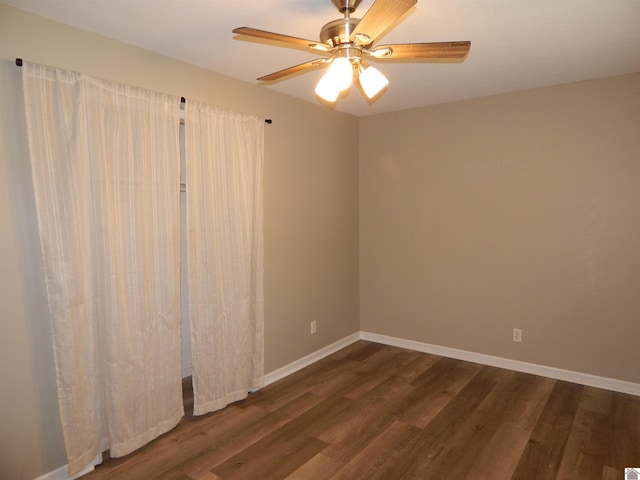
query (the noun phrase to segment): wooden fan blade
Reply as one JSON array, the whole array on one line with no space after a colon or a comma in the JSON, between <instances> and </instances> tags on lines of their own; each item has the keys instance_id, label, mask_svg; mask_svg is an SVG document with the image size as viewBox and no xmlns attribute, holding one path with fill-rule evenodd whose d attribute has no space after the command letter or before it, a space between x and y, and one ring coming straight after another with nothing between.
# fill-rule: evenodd
<instances>
[{"instance_id":1,"label":"wooden fan blade","mask_svg":"<svg viewBox=\"0 0 640 480\"><path fill-rule=\"evenodd\" d=\"M317 59L310 61L287 68L258 78L257 80L262 81L272 81L280 79L286 76L291 75L312 67L319 65L329 60L326 59Z\"/></svg>"},{"instance_id":2,"label":"wooden fan blade","mask_svg":"<svg viewBox=\"0 0 640 480\"><path fill-rule=\"evenodd\" d=\"M393 25L407 12L417 3L417 0L376 0L363 17L350 36L350 40L364 46L370 44L380 35Z\"/></svg>"},{"instance_id":3,"label":"wooden fan blade","mask_svg":"<svg viewBox=\"0 0 640 480\"><path fill-rule=\"evenodd\" d=\"M240 27L234 29L232 32L236 34L257 38L281 42L301 47L304 47L322 51L326 51L330 50L330 46L321 42L285 35L248 27Z\"/></svg>"},{"instance_id":4,"label":"wooden fan blade","mask_svg":"<svg viewBox=\"0 0 640 480\"><path fill-rule=\"evenodd\" d=\"M444 59L451 58L461 58L468 54L471 45L471 41L459 41L457 42L416 43L407 44L389 45L379 45L371 52L374 57L378 58L399 59L422 58L428 59L431 58L440 58ZM390 51L390 54L385 54L385 51Z\"/></svg>"}]
</instances>

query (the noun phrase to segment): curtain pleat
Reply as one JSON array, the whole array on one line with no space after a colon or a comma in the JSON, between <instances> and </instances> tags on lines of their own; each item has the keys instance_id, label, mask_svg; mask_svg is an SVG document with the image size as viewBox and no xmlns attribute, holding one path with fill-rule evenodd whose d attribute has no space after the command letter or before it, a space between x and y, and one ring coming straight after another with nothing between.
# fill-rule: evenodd
<instances>
[{"instance_id":1,"label":"curtain pleat","mask_svg":"<svg viewBox=\"0 0 640 480\"><path fill-rule=\"evenodd\" d=\"M189 100L185 104L185 149L186 163L188 304L190 317L194 400L194 414L198 415L219 409L230 403L246 397L250 389L260 388L264 382L263 348L264 334L263 253L263 149L264 121L257 117L229 111Z\"/></svg>"},{"instance_id":2,"label":"curtain pleat","mask_svg":"<svg viewBox=\"0 0 640 480\"><path fill-rule=\"evenodd\" d=\"M32 171L53 335L59 402L70 473L78 472L107 448L114 457L125 455L175 426L183 415L181 383L180 301L179 98L101 80L84 75L25 62L22 69Z\"/></svg>"}]
</instances>

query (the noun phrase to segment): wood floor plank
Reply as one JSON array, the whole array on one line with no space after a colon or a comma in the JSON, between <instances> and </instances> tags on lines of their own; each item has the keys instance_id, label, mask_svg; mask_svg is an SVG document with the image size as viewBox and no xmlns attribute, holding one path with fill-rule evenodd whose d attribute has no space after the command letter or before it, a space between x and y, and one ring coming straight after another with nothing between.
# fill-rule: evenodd
<instances>
[{"instance_id":1,"label":"wood floor plank","mask_svg":"<svg viewBox=\"0 0 640 480\"><path fill-rule=\"evenodd\" d=\"M327 443L312 437L305 432L310 428L331 420L334 416L338 416L342 410L350 406L351 401L342 397L331 397L326 399L273 432L232 456L211 470L215 474L225 478L283 478L292 473L327 446Z\"/></svg>"},{"instance_id":2,"label":"wood floor plank","mask_svg":"<svg viewBox=\"0 0 640 480\"><path fill-rule=\"evenodd\" d=\"M209 472L204 475L193 479L194 480L222 480L221 477L218 476L210 472Z\"/></svg>"},{"instance_id":3,"label":"wood floor plank","mask_svg":"<svg viewBox=\"0 0 640 480\"><path fill-rule=\"evenodd\" d=\"M396 374L407 379L408 382L412 382L430 368L437 362L443 358L439 356L428 354L421 354L417 357L414 357L412 361L406 364L406 366Z\"/></svg>"},{"instance_id":4,"label":"wood floor plank","mask_svg":"<svg viewBox=\"0 0 640 480\"><path fill-rule=\"evenodd\" d=\"M436 478L441 479L448 478L458 460L459 454L455 448L451 448L451 440L460 432L465 432L465 425L469 425L469 420L478 411L478 407L493 389L496 384L492 377L497 371L491 367L480 367L474 376L460 392L438 414L418 435L418 441L415 442L403 461L393 467L398 478L419 480L417 479ZM451 474L459 475L455 472Z\"/></svg>"},{"instance_id":5,"label":"wood floor plank","mask_svg":"<svg viewBox=\"0 0 640 480\"><path fill-rule=\"evenodd\" d=\"M186 460L175 467L195 479L201 476L226 460L274 432L292 420L319 404L325 399L306 393L274 412L269 412L249 425L231 432L215 441L210 442L208 448L193 454Z\"/></svg>"},{"instance_id":6,"label":"wood floor plank","mask_svg":"<svg viewBox=\"0 0 640 480\"><path fill-rule=\"evenodd\" d=\"M484 374L486 378L491 378L494 385L477 407L445 442L443 450L436 461L431 462L421 473L426 478L463 478L473 471L479 457L486 457L485 453L489 447L491 441L503 423L514 422L519 419L525 424L520 427L526 431L526 423L523 418L529 411L527 401L531 392L536 390L535 385L541 383L535 376L485 367ZM512 471L502 477L510 478ZM533 428L530 422L529 434ZM490 478L496 479L495 473Z\"/></svg>"},{"instance_id":7,"label":"wood floor plank","mask_svg":"<svg viewBox=\"0 0 640 480\"><path fill-rule=\"evenodd\" d=\"M548 400L512 477L513 480L555 480L558 470L571 430L583 389L580 385L563 382L557 382Z\"/></svg>"},{"instance_id":8,"label":"wood floor plank","mask_svg":"<svg viewBox=\"0 0 640 480\"><path fill-rule=\"evenodd\" d=\"M334 480L375 480L383 478L397 478L392 471L396 462L404 457L405 452L418 440L419 428L400 422L394 422L377 437L372 442L333 477Z\"/></svg>"},{"instance_id":9,"label":"wood floor plank","mask_svg":"<svg viewBox=\"0 0 640 480\"><path fill-rule=\"evenodd\" d=\"M608 416L612 414L614 392L609 391L593 387L584 386L580 407L581 408L595 412L604 414Z\"/></svg>"},{"instance_id":10,"label":"wood floor plank","mask_svg":"<svg viewBox=\"0 0 640 480\"><path fill-rule=\"evenodd\" d=\"M611 429L606 415L582 408L578 408L570 436L559 469L557 480L571 480L577 478L584 480L600 480L605 463L607 446L611 437Z\"/></svg>"},{"instance_id":11,"label":"wood floor plank","mask_svg":"<svg viewBox=\"0 0 640 480\"><path fill-rule=\"evenodd\" d=\"M164 435L132 454L120 459L109 459L93 472L83 478L94 480L103 480L116 478L120 480L138 480L144 478L154 478L164 474L183 461L196 455L203 450L211 443L223 438L231 432L239 430L254 423L267 414L264 410L254 408L242 410L230 407L222 411L200 417L192 417L190 421L185 422L173 431Z\"/></svg>"},{"instance_id":12,"label":"wood floor plank","mask_svg":"<svg viewBox=\"0 0 640 480\"><path fill-rule=\"evenodd\" d=\"M463 478L468 472L473 470L477 458L483 454L490 440L500 425L500 421L487 411L476 410L469 417L446 443L437 459L431 462L419 471L423 478ZM414 474L414 478L419 478Z\"/></svg>"},{"instance_id":13,"label":"wood floor plank","mask_svg":"<svg viewBox=\"0 0 640 480\"><path fill-rule=\"evenodd\" d=\"M249 406L255 406L273 411L288 403L297 397L312 390L337 374L343 375L345 370L350 371L350 367L353 362L339 363L325 358L320 361L294 373L288 377L266 387L251 395L245 400L237 405L240 408L246 408Z\"/></svg>"},{"instance_id":14,"label":"wood floor plank","mask_svg":"<svg viewBox=\"0 0 640 480\"><path fill-rule=\"evenodd\" d=\"M313 382L313 386L308 390L316 395L325 396L331 396L343 391L356 383L358 376L355 370L356 366L356 362L352 362L344 368L338 368L333 371L321 375L317 375Z\"/></svg>"},{"instance_id":15,"label":"wood floor plank","mask_svg":"<svg viewBox=\"0 0 640 480\"><path fill-rule=\"evenodd\" d=\"M491 377L496 370L490 367L485 367L479 366L475 375L458 393L450 403L425 427L424 431L421 435L429 437L435 443L444 444L483 401L489 393L496 386Z\"/></svg>"},{"instance_id":16,"label":"wood floor plank","mask_svg":"<svg viewBox=\"0 0 640 480\"><path fill-rule=\"evenodd\" d=\"M530 437L532 433L511 422L506 422L499 425L488 442L483 452L476 458L473 466L471 466L462 478L465 480L510 480Z\"/></svg>"},{"instance_id":17,"label":"wood floor plank","mask_svg":"<svg viewBox=\"0 0 640 480\"><path fill-rule=\"evenodd\" d=\"M620 426L616 427L612 421L612 413L615 399L624 401L629 398L614 392L609 392L591 387L585 387L576 415L573 427L558 475L558 480L569 480L574 478L595 479L600 479L607 470L612 461L625 461L621 459L613 458L610 454L612 445L616 445L616 439L624 438L626 435L614 435L615 430L621 430ZM632 447L633 453L628 457L631 461L640 451L640 440ZM624 422L629 420L629 412L620 412ZM636 403L632 401L627 403L632 407ZM628 441L635 442L632 438L626 437Z\"/></svg>"},{"instance_id":18,"label":"wood floor plank","mask_svg":"<svg viewBox=\"0 0 640 480\"><path fill-rule=\"evenodd\" d=\"M126 457L112 460L105 451L105 462L82 480L225 480L234 479L283 480L385 479L394 480L547 480L622 479L625 467L640 466L640 397L628 395L364 341L359 341L281 380L220 411L199 417L186 416L175 429ZM193 402L190 381L184 381L185 410L189 413Z\"/></svg>"},{"instance_id":19,"label":"wood floor plank","mask_svg":"<svg viewBox=\"0 0 640 480\"><path fill-rule=\"evenodd\" d=\"M354 399L375 388L389 376L393 375L405 368L407 362L403 351L392 350L383 346L377 346L381 348L370 348L365 351L359 351L357 355L353 354L344 359L349 364L341 363L340 367L343 377L339 378L334 375L329 382L323 380L321 385L309 390L318 395L341 395ZM354 362L353 358L362 359Z\"/></svg>"},{"instance_id":20,"label":"wood floor plank","mask_svg":"<svg viewBox=\"0 0 640 480\"><path fill-rule=\"evenodd\" d=\"M357 342L361 347L356 350L352 351L349 355L343 358L343 361L346 360L358 361L361 362L365 360L370 356L375 354L383 349L388 349L384 345L371 342Z\"/></svg>"},{"instance_id":21,"label":"wood floor plank","mask_svg":"<svg viewBox=\"0 0 640 480\"><path fill-rule=\"evenodd\" d=\"M502 421L523 422L530 426L530 415L537 416L548 399L555 384L555 380L519 372L496 369L495 376L496 386L477 408L491 412L500 412Z\"/></svg>"},{"instance_id":22,"label":"wood floor plank","mask_svg":"<svg viewBox=\"0 0 640 480\"><path fill-rule=\"evenodd\" d=\"M372 345L381 347L381 345L371 342L361 341L357 341L333 353L326 358L327 360L340 363L357 352L358 352L364 349L368 349Z\"/></svg>"},{"instance_id":23,"label":"wood floor plank","mask_svg":"<svg viewBox=\"0 0 640 480\"><path fill-rule=\"evenodd\" d=\"M389 411L389 405L396 400L403 397L416 389L408 383L406 378L400 377L396 375L391 375L383 380L373 388L365 392L360 392L355 397L360 403L373 405L385 411ZM348 393L344 394L349 398L354 397Z\"/></svg>"},{"instance_id":24,"label":"wood floor plank","mask_svg":"<svg viewBox=\"0 0 640 480\"><path fill-rule=\"evenodd\" d=\"M448 405L465 386L469 384L482 368L480 365L446 359L442 359L409 384L416 389L407 394L392 401L388 408L392 414L397 415L400 420L418 427L424 427Z\"/></svg>"},{"instance_id":25,"label":"wood floor plank","mask_svg":"<svg viewBox=\"0 0 640 480\"><path fill-rule=\"evenodd\" d=\"M165 472L162 475L163 480L193 480L193 478L186 475L182 472L178 470L174 469L169 470L171 471Z\"/></svg>"},{"instance_id":26,"label":"wood floor plank","mask_svg":"<svg viewBox=\"0 0 640 480\"><path fill-rule=\"evenodd\" d=\"M534 428L555 384L555 380L515 372L511 372L511 378L516 378L516 384L498 385L478 408L495 412L500 420L500 424L488 442L482 454L475 459L475 465L462 477L466 480L510 480L515 470ZM511 407L503 411L504 402L510 403ZM505 399L495 399L501 395Z\"/></svg>"},{"instance_id":27,"label":"wood floor plank","mask_svg":"<svg viewBox=\"0 0 640 480\"><path fill-rule=\"evenodd\" d=\"M416 387L427 386L442 385L442 388L447 388L454 392L459 391L482 367L481 365L449 358L442 357L434 363L420 375L414 379L410 384Z\"/></svg>"},{"instance_id":28,"label":"wood floor plank","mask_svg":"<svg viewBox=\"0 0 640 480\"><path fill-rule=\"evenodd\" d=\"M345 463L349 461L363 450L377 437L395 421L391 415L382 414L377 408L356 401L340 422L324 428L315 436L329 444L322 454Z\"/></svg>"},{"instance_id":29,"label":"wood floor plank","mask_svg":"<svg viewBox=\"0 0 640 480\"><path fill-rule=\"evenodd\" d=\"M602 473L602 480L617 480L624 479L624 469L616 469L609 466L604 466Z\"/></svg>"},{"instance_id":30,"label":"wood floor plank","mask_svg":"<svg viewBox=\"0 0 640 480\"><path fill-rule=\"evenodd\" d=\"M261 441L245 449L214 468L211 472L225 479L282 479L291 474L324 449L325 443L312 437L304 435L284 435L270 437L268 441Z\"/></svg>"},{"instance_id":31,"label":"wood floor plank","mask_svg":"<svg viewBox=\"0 0 640 480\"><path fill-rule=\"evenodd\" d=\"M406 366L402 357L398 353L394 353L388 350L382 350L376 354L371 356L365 360L355 369L356 377L353 382L345 386L340 393L349 398L356 399L375 388L390 377L402 371Z\"/></svg>"},{"instance_id":32,"label":"wood floor plank","mask_svg":"<svg viewBox=\"0 0 640 480\"><path fill-rule=\"evenodd\" d=\"M284 480L328 480L334 477L334 475L345 465L334 458L332 458L320 453L314 457L291 474Z\"/></svg>"},{"instance_id":33,"label":"wood floor plank","mask_svg":"<svg viewBox=\"0 0 640 480\"><path fill-rule=\"evenodd\" d=\"M615 431L608 446L607 459L607 464L617 468L634 467L640 466L640 430L637 426L640 404L637 397L620 393L614 393L613 396L611 422L614 427Z\"/></svg>"},{"instance_id":34,"label":"wood floor plank","mask_svg":"<svg viewBox=\"0 0 640 480\"><path fill-rule=\"evenodd\" d=\"M390 351L394 352L396 355L396 362L403 365L403 369L407 369L412 364L416 361L429 356L436 357L435 355L431 355L416 351L403 348L395 347L391 347Z\"/></svg>"}]
</instances>

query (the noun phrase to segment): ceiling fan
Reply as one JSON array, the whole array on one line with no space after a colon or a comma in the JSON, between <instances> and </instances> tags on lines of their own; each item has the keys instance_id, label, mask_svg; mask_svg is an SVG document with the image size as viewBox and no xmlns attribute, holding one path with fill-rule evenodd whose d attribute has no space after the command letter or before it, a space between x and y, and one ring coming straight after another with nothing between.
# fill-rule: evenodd
<instances>
[{"instance_id":1,"label":"ceiling fan","mask_svg":"<svg viewBox=\"0 0 640 480\"><path fill-rule=\"evenodd\" d=\"M344 17L325 24L320 31L320 42L247 27L234 28L233 33L250 37L281 42L293 47L305 47L328 57L316 59L260 77L258 81L274 81L326 63L330 64L329 68L317 85L315 91L318 96L331 103L335 102L342 92L350 88L355 72L364 93L370 100L375 97L387 86L388 81L381 72L368 64L365 57L370 57L376 60L393 59L452 59L466 57L472 43L468 41L374 45L375 40L389 29L416 4L418 0L376 0L361 19L351 17L361 0L331 0Z\"/></svg>"}]
</instances>

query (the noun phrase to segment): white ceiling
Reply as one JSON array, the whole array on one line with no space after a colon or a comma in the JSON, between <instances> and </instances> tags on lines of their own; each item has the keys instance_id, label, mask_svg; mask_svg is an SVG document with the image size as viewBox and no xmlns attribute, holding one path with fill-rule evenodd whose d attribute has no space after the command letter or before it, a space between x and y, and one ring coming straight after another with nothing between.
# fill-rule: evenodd
<instances>
[{"instance_id":1,"label":"white ceiling","mask_svg":"<svg viewBox=\"0 0 640 480\"><path fill-rule=\"evenodd\" d=\"M335 105L334 109L360 116L406 109L514 91L610 76L640 72L640 0L418 0L417 6L377 43L404 43L471 40L471 51L462 63L376 61L374 65L390 79L389 88L371 105L355 87ZM314 40L318 39L321 26L342 16L329 0L0 0L4 3L83 29L94 32L236 78L253 83L257 77L319 57L312 52L235 38L231 32L234 27L246 26ZM311 102L318 102L313 91L323 69L314 70L263 86ZM353 17L362 17L374 0L363 0Z\"/></svg>"}]
</instances>

